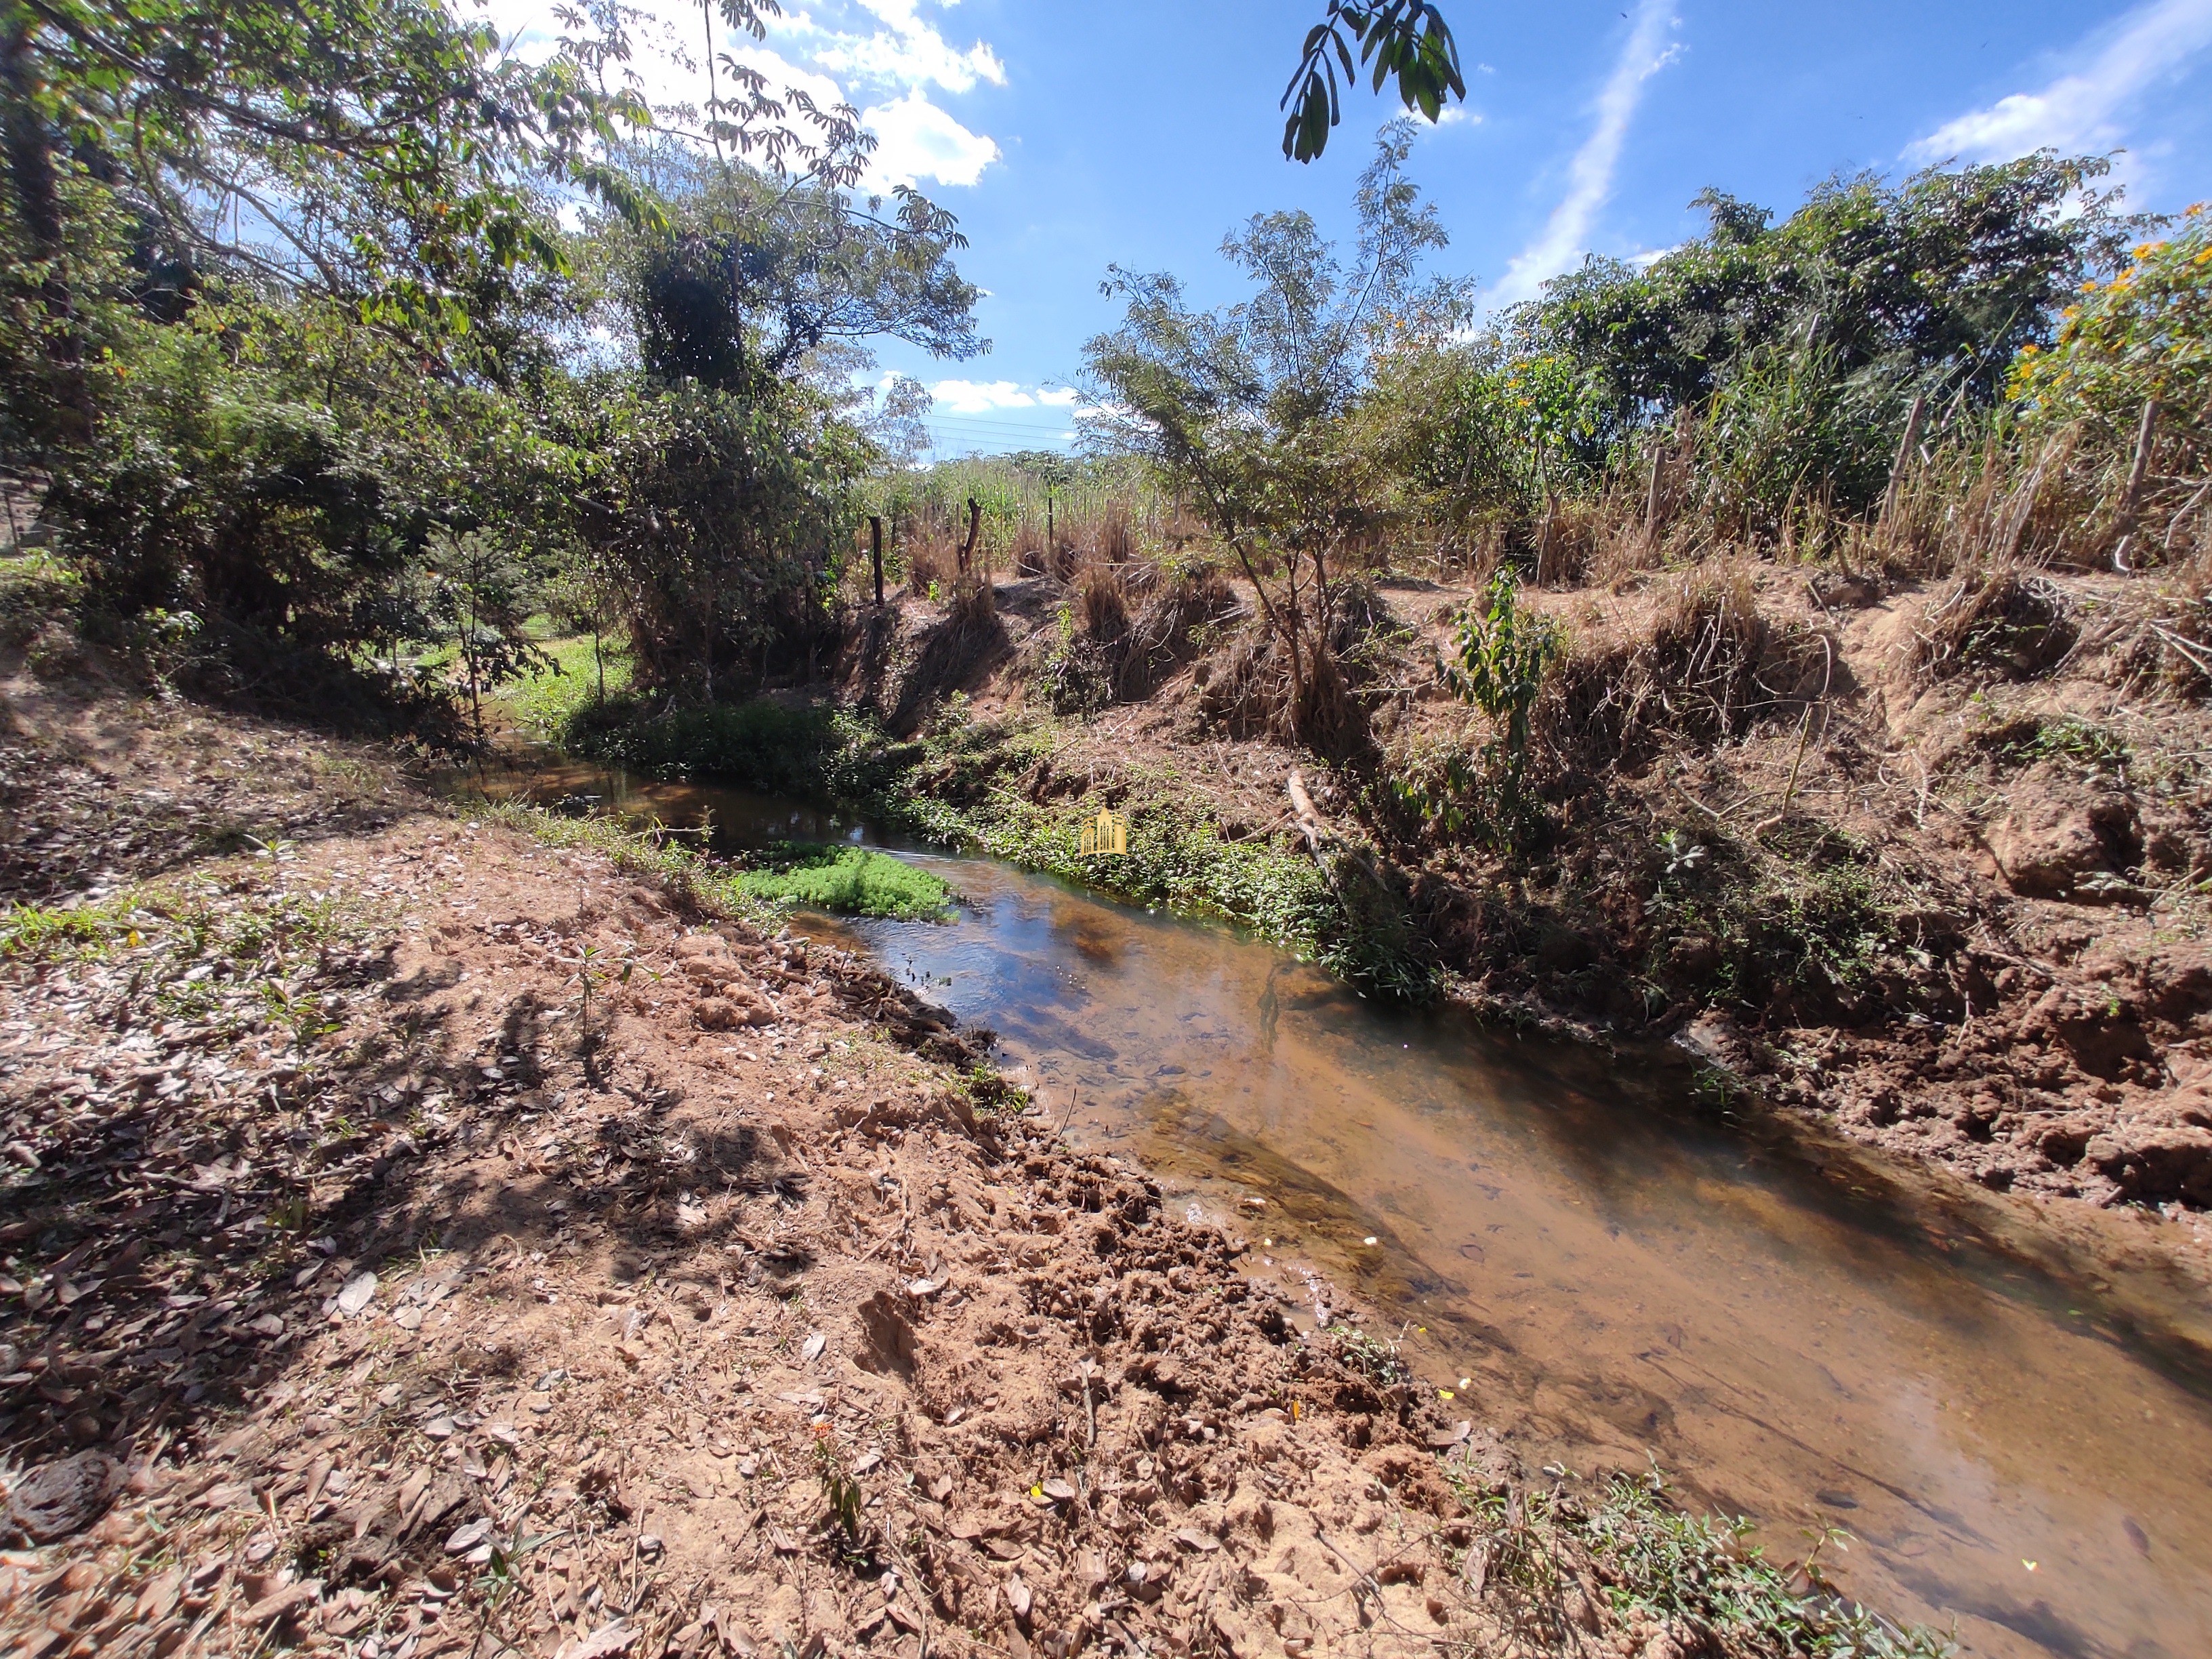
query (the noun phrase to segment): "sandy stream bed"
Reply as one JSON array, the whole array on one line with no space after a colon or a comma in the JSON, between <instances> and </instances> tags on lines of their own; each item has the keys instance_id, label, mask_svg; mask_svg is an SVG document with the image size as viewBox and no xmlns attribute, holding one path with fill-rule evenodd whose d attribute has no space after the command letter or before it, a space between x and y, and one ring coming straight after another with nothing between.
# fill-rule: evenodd
<instances>
[{"instance_id":1,"label":"sandy stream bed","mask_svg":"<svg viewBox=\"0 0 2212 1659\"><path fill-rule=\"evenodd\" d=\"M1239 1240L1168 1216L1141 1170L1062 1146L1045 1115L972 1072L977 1054L908 995L854 957L710 918L595 852L459 820L363 753L275 727L110 704L34 708L19 696L4 754L8 897L122 890L141 908L91 950L24 945L0 969L0 1102L9 1157L0 1214L0 1473L15 1547L0 1555L0 1648L12 1654L313 1651L359 1656L1008 1652L1689 1652L1701 1638L1607 1595L1607 1564L1532 1521L1543 1499L1471 1401L1389 1369L1366 1344L1301 1335L1275 1292L1243 1277Z\"/></svg>"}]
</instances>

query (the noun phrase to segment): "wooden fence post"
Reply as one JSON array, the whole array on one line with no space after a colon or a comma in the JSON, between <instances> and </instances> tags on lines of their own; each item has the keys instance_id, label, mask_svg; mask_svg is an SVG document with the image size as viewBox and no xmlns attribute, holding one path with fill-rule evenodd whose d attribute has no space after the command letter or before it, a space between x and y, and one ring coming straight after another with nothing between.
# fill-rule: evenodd
<instances>
[{"instance_id":1,"label":"wooden fence post","mask_svg":"<svg viewBox=\"0 0 2212 1659\"><path fill-rule=\"evenodd\" d=\"M875 603L879 609L884 604L884 592L882 518L878 515L871 515L869 519Z\"/></svg>"},{"instance_id":2,"label":"wooden fence post","mask_svg":"<svg viewBox=\"0 0 2212 1659\"><path fill-rule=\"evenodd\" d=\"M1927 404L1926 394L1917 393L1910 410L1906 426L1893 461L1878 522L1887 525L1893 514L1906 468L1916 450L1925 416Z\"/></svg>"},{"instance_id":3,"label":"wooden fence post","mask_svg":"<svg viewBox=\"0 0 2212 1659\"><path fill-rule=\"evenodd\" d=\"M2119 505L2118 525L2124 534L2113 551L2114 569L2129 573L2132 568L2127 559L2134 540L2134 522L2154 447L2156 426L2160 411L2160 402L2154 397L2146 400L2139 423L2133 457Z\"/></svg>"}]
</instances>

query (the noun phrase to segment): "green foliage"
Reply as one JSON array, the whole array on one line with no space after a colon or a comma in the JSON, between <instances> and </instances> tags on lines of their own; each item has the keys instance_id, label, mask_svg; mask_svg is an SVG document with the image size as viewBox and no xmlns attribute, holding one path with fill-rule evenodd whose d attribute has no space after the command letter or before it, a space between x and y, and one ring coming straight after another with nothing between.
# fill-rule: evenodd
<instances>
[{"instance_id":1,"label":"green foliage","mask_svg":"<svg viewBox=\"0 0 2212 1659\"><path fill-rule=\"evenodd\" d=\"M1372 1335L1351 1326L1340 1323L1332 1327L1327 1334L1330 1354L1341 1364L1379 1389L1413 1382L1414 1375L1401 1359L1398 1343Z\"/></svg>"},{"instance_id":2,"label":"green foliage","mask_svg":"<svg viewBox=\"0 0 2212 1659\"><path fill-rule=\"evenodd\" d=\"M1709 946L1711 969L1699 969L1698 988L1750 1007L1777 1006L1817 1013L1850 1007L1887 975L1904 981L1931 958L1903 930L1901 919L1912 896L1898 887L1863 846L1824 826L1785 823L1771 831L1763 845L1700 838L1679 828L1668 830L1653 848L1650 917L1656 925L1651 971L1656 979L1681 978L1668 959L1676 941L1698 939Z\"/></svg>"},{"instance_id":3,"label":"green foliage","mask_svg":"<svg viewBox=\"0 0 2212 1659\"><path fill-rule=\"evenodd\" d=\"M654 775L723 779L771 792L846 801L864 801L886 784L897 767L915 755L887 753L873 728L854 717L821 707L792 708L763 698L743 703L682 707L657 714L639 700L613 697L605 705L581 708L569 721L562 740L573 752Z\"/></svg>"},{"instance_id":4,"label":"green foliage","mask_svg":"<svg viewBox=\"0 0 2212 1659\"><path fill-rule=\"evenodd\" d=\"M1622 1616L1641 1612L1659 1620L1681 1620L1692 1629L1775 1659L1942 1659L1954 1650L1953 1644L1925 1627L1902 1628L1843 1600L1830 1583L1819 1559L1824 1547L1846 1547L1849 1535L1832 1529L1817 1536L1803 1561L1785 1567L1748 1542L1749 1522L1711 1520L1681 1511L1666 1500L1664 1483L1656 1472L1642 1479L1615 1474L1595 1501L1571 1508L1560 1503L1552 1521L1589 1547L1611 1571L1606 1595Z\"/></svg>"},{"instance_id":5,"label":"green foliage","mask_svg":"<svg viewBox=\"0 0 2212 1659\"><path fill-rule=\"evenodd\" d=\"M1464 100L1466 90L1455 40L1439 8L1423 0L1371 0L1364 4L1331 0L1324 17L1305 36L1301 59L1279 103L1289 109L1281 144L1285 156L1306 163L1321 155L1342 114L1337 76L1340 67L1347 84L1357 83L1352 48L1357 46L1359 66L1371 70L1371 89L1379 91L1386 79L1395 76L1399 100L1408 111L1417 110L1432 123L1438 119L1447 94Z\"/></svg>"},{"instance_id":6,"label":"green foliage","mask_svg":"<svg viewBox=\"0 0 2212 1659\"><path fill-rule=\"evenodd\" d=\"M851 846L790 843L765 855L765 866L739 877L740 888L750 896L769 902L793 903L834 914L908 919L943 918L948 908L950 890L941 879L904 861L873 849Z\"/></svg>"},{"instance_id":7,"label":"green foliage","mask_svg":"<svg viewBox=\"0 0 2212 1659\"><path fill-rule=\"evenodd\" d=\"M1490 580L1485 609L1479 613L1471 606L1461 615L1456 635L1457 661L1453 678L1454 690L1483 710L1500 728L1491 747L1504 783L1503 809L1509 820L1520 812L1529 735L1529 719L1547 673L1565 647L1559 624L1546 614L1524 611L1518 603L1516 580L1509 568L1500 565Z\"/></svg>"},{"instance_id":8,"label":"green foliage","mask_svg":"<svg viewBox=\"0 0 2212 1659\"><path fill-rule=\"evenodd\" d=\"M520 619L551 598L599 634L628 631L639 683L708 701L732 681L751 684L820 645L855 485L879 453L841 410L865 339L884 334L956 356L979 349L952 218L908 189L889 208L851 198L873 141L849 110L782 109L754 81L706 112L717 158L623 139L650 118L621 83L628 12L602 5L563 16L572 34L535 64L507 56L489 26L461 22L437 0L227 0L211 10L138 0L4 1L6 153L0 160L0 447L46 479L43 517L91 609L125 633L145 616L193 617L198 630L168 649L210 689L322 700L334 677L405 705L480 696L536 661ZM637 357L585 370L572 346L585 328L626 324ZM454 651L460 669L447 685L404 659L409 647ZM556 222L559 193L579 189L595 206L580 236ZM763 5L724 0L732 26L757 28ZM723 156L764 149L772 173Z\"/></svg>"},{"instance_id":9,"label":"green foliage","mask_svg":"<svg viewBox=\"0 0 2212 1659\"><path fill-rule=\"evenodd\" d=\"M1506 327L1516 356L1558 352L1591 376L1624 422L1644 408L1663 412L1710 398L1760 346L1789 340L1807 353L1826 346L1836 374L1917 386L1985 408L1997 401L2016 350L2050 334L2057 308L2091 271L2114 260L2134 228L2094 186L2110 165L2094 158L2063 160L2045 152L2006 163L1923 171L1893 186L1869 173L1828 180L1779 227L1767 212L1711 190L1698 198L1711 220L1709 232L1640 269L1599 259L1547 285L1542 297L1516 310Z\"/></svg>"},{"instance_id":10,"label":"green foliage","mask_svg":"<svg viewBox=\"0 0 2212 1659\"><path fill-rule=\"evenodd\" d=\"M17 903L0 911L0 957L39 960L51 957L96 952L111 940L129 933L128 915L133 905L125 901L112 901L102 905L64 908Z\"/></svg>"},{"instance_id":11,"label":"green foliage","mask_svg":"<svg viewBox=\"0 0 2212 1659\"><path fill-rule=\"evenodd\" d=\"M2212 214L2201 204L2190 209L2173 234L2138 246L2130 262L2108 282L2085 281L2048 349L2025 346L2011 374L2010 394L2033 427L2047 429L2080 422L2088 428L2093 443L2116 459L2130 452L2145 402L2156 398L2162 405L2161 429L2185 458L2172 471L2191 471L2212 445Z\"/></svg>"},{"instance_id":12,"label":"green foliage","mask_svg":"<svg viewBox=\"0 0 2212 1659\"><path fill-rule=\"evenodd\" d=\"M2090 775L2120 775L2134 758L2129 744L2112 728L2074 715L2030 720L2024 731L2016 724L2008 725L1984 737L2004 762L2019 767L2045 761L2057 761Z\"/></svg>"},{"instance_id":13,"label":"green foliage","mask_svg":"<svg viewBox=\"0 0 2212 1659\"><path fill-rule=\"evenodd\" d=\"M1466 537L1510 531L1517 538L1563 495L1591 498L1621 483L1641 491L1660 449L1694 458L1694 474L1676 478L1727 534L1778 534L1796 502L1856 514L1881 499L1909 408L1923 393L1932 408L1928 431L1959 431L2000 403L2016 350L2051 339L2059 307L2087 276L2119 258L2136 224L2094 187L2108 164L2044 154L2000 165L1925 171L1893 185L1870 174L1831 179L1785 221L1716 191L1701 197L1711 228L1645 266L1598 259L1558 278L1476 339L1413 335L1381 364L1350 431L1355 476L1384 519Z\"/></svg>"}]
</instances>

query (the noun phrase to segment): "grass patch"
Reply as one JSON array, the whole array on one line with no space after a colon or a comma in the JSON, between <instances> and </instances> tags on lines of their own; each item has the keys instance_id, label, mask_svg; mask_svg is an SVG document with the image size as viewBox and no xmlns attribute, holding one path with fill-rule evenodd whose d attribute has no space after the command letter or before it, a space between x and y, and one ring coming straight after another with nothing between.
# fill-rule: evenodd
<instances>
[{"instance_id":1,"label":"grass patch","mask_svg":"<svg viewBox=\"0 0 2212 1659\"><path fill-rule=\"evenodd\" d=\"M738 878L740 888L750 897L766 902L794 904L835 914L899 919L942 918L949 909L950 889L940 878L894 857L866 848L789 842L769 855L765 867L749 871Z\"/></svg>"},{"instance_id":2,"label":"grass patch","mask_svg":"<svg viewBox=\"0 0 2212 1659\"><path fill-rule=\"evenodd\" d=\"M599 705L625 697L630 684L630 664L614 641L603 641L604 662L595 652L592 638L586 635L544 639L538 642L553 660L553 667L504 687L490 701L520 729L541 741L559 742L571 723ZM605 670L605 699L601 695L601 670Z\"/></svg>"},{"instance_id":3,"label":"grass patch","mask_svg":"<svg viewBox=\"0 0 2212 1659\"><path fill-rule=\"evenodd\" d=\"M132 902L111 900L102 904L67 908L18 903L0 910L0 958L37 960L99 951L111 942L130 933Z\"/></svg>"},{"instance_id":4,"label":"grass patch","mask_svg":"<svg viewBox=\"0 0 2212 1659\"><path fill-rule=\"evenodd\" d=\"M1777 1563L1748 1540L1752 1528L1746 1521L1695 1516L1674 1507L1656 1470L1641 1478L1616 1474L1594 1490L1534 1489L1512 1494L1477 1490L1457 1462L1447 1460L1442 1470L1480 1530L1477 1543L1488 1583L1524 1617L1542 1623L1554 1615L1568 1583L1567 1561L1581 1557L1593 1567L1601 1594L1619 1615L1686 1627L1705 1651L1769 1659L1942 1659L1956 1651L1954 1641L1925 1626L1900 1626L1846 1600L1832 1585L1821 1563L1823 1553L1848 1547L1849 1535L1832 1528L1814 1535L1802 1561Z\"/></svg>"},{"instance_id":5,"label":"grass patch","mask_svg":"<svg viewBox=\"0 0 2212 1659\"><path fill-rule=\"evenodd\" d=\"M1982 743L1992 751L2002 765L2023 768L2041 762L2053 762L2091 778L2124 775L2134 758L2128 743L2112 728L2071 714L2051 717L2033 716L1995 724L1979 736Z\"/></svg>"}]
</instances>

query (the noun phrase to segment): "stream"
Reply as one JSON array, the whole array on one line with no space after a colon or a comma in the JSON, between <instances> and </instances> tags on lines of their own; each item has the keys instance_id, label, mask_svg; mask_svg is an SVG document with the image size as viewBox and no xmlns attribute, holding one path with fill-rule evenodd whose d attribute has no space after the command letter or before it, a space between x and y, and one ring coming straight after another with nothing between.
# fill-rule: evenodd
<instances>
[{"instance_id":1,"label":"stream","mask_svg":"<svg viewBox=\"0 0 2212 1659\"><path fill-rule=\"evenodd\" d=\"M2212 1300L2161 1272L2138 1218L2082 1212L2061 1235L2024 1200L1978 1193L1798 1124L1699 1105L1685 1065L1662 1054L1620 1058L1487 1030L1459 1012L1381 1009L1281 951L1225 929L1133 909L988 860L915 849L802 805L702 786L647 783L558 762L483 781L489 789L693 823L708 806L725 846L786 837L860 840L900 851L952 884L962 902L951 923L795 920L801 932L860 951L961 1018L997 1032L1002 1057L1077 1143L1123 1148L1150 1167L1178 1210L1227 1223L1255 1243L1245 1266L1316 1318L1316 1273L1340 1286L1367 1332L1398 1340L1423 1381L1465 1390L1465 1413L1509 1435L1531 1468L1663 1470L1689 1507L1749 1518L1770 1553L1797 1559L1824 1528L1847 1531L1820 1559L1846 1593L1894 1617L1950 1628L1972 1656L2200 1656L2212 1651Z\"/></svg>"}]
</instances>

